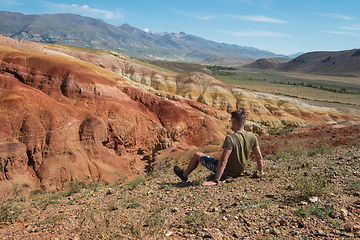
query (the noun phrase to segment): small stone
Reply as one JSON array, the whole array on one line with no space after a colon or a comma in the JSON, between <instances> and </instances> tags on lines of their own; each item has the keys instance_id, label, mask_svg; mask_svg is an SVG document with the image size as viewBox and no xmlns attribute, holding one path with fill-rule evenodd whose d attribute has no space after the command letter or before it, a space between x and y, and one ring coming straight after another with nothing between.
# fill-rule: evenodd
<instances>
[{"instance_id":1,"label":"small stone","mask_svg":"<svg viewBox=\"0 0 360 240\"><path fill-rule=\"evenodd\" d=\"M222 219L225 221L229 220L227 219L224 215Z\"/></svg>"},{"instance_id":2,"label":"small stone","mask_svg":"<svg viewBox=\"0 0 360 240\"><path fill-rule=\"evenodd\" d=\"M299 228L308 228L309 227L309 223L308 222L304 222L300 220L297 222Z\"/></svg>"},{"instance_id":3,"label":"small stone","mask_svg":"<svg viewBox=\"0 0 360 240\"><path fill-rule=\"evenodd\" d=\"M339 217L342 215L338 212L336 211L332 211L330 212L329 213L329 217L333 218L334 219Z\"/></svg>"},{"instance_id":4,"label":"small stone","mask_svg":"<svg viewBox=\"0 0 360 240\"><path fill-rule=\"evenodd\" d=\"M312 203L314 203L318 201L318 197L313 197L308 200Z\"/></svg>"},{"instance_id":5,"label":"small stone","mask_svg":"<svg viewBox=\"0 0 360 240\"><path fill-rule=\"evenodd\" d=\"M106 191L106 195L110 195L114 194L114 190L110 188L109 187Z\"/></svg>"},{"instance_id":6,"label":"small stone","mask_svg":"<svg viewBox=\"0 0 360 240\"><path fill-rule=\"evenodd\" d=\"M274 199L275 197L275 195L273 194L267 194L264 196L270 198Z\"/></svg>"},{"instance_id":7,"label":"small stone","mask_svg":"<svg viewBox=\"0 0 360 240\"><path fill-rule=\"evenodd\" d=\"M288 186L287 189L288 190L294 190L295 189L294 184L293 186L292 184Z\"/></svg>"},{"instance_id":8,"label":"small stone","mask_svg":"<svg viewBox=\"0 0 360 240\"><path fill-rule=\"evenodd\" d=\"M344 230L347 232L353 232L354 228L352 227L355 225L348 223L344 225Z\"/></svg>"},{"instance_id":9,"label":"small stone","mask_svg":"<svg viewBox=\"0 0 360 240\"><path fill-rule=\"evenodd\" d=\"M175 207L171 209L171 213L172 211L174 213L179 211L179 208Z\"/></svg>"},{"instance_id":10,"label":"small stone","mask_svg":"<svg viewBox=\"0 0 360 240\"><path fill-rule=\"evenodd\" d=\"M223 234L219 231L215 234L219 237L222 238L223 236Z\"/></svg>"},{"instance_id":11,"label":"small stone","mask_svg":"<svg viewBox=\"0 0 360 240\"><path fill-rule=\"evenodd\" d=\"M316 235L319 236L326 236L326 234L323 230L319 229L321 230L318 230Z\"/></svg>"},{"instance_id":12,"label":"small stone","mask_svg":"<svg viewBox=\"0 0 360 240\"><path fill-rule=\"evenodd\" d=\"M304 201L303 201L298 204L299 205L307 205L308 203Z\"/></svg>"},{"instance_id":13,"label":"small stone","mask_svg":"<svg viewBox=\"0 0 360 240\"><path fill-rule=\"evenodd\" d=\"M168 237L172 235L174 233L170 231L171 232L168 232L164 235Z\"/></svg>"},{"instance_id":14,"label":"small stone","mask_svg":"<svg viewBox=\"0 0 360 240\"><path fill-rule=\"evenodd\" d=\"M280 223L277 221L272 221L271 223L270 221L270 226L274 228L278 227L279 225L280 227Z\"/></svg>"},{"instance_id":15,"label":"small stone","mask_svg":"<svg viewBox=\"0 0 360 240\"><path fill-rule=\"evenodd\" d=\"M274 228L270 230L270 234L272 234L276 236L282 235L281 234L281 233L279 229L275 228Z\"/></svg>"},{"instance_id":16,"label":"small stone","mask_svg":"<svg viewBox=\"0 0 360 240\"><path fill-rule=\"evenodd\" d=\"M241 234L237 232L234 232L232 236L235 238L241 238Z\"/></svg>"},{"instance_id":17,"label":"small stone","mask_svg":"<svg viewBox=\"0 0 360 240\"><path fill-rule=\"evenodd\" d=\"M345 209L341 209L340 212L340 218L343 219L347 217L348 215L348 211Z\"/></svg>"},{"instance_id":18,"label":"small stone","mask_svg":"<svg viewBox=\"0 0 360 240\"><path fill-rule=\"evenodd\" d=\"M281 219L279 222L280 225L282 226L286 226L287 225L287 221L285 219Z\"/></svg>"},{"instance_id":19,"label":"small stone","mask_svg":"<svg viewBox=\"0 0 360 240\"><path fill-rule=\"evenodd\" d=\"M212 209L211 212L218 212L220 210L216 207Z\"/></svg>"}]
</instances>

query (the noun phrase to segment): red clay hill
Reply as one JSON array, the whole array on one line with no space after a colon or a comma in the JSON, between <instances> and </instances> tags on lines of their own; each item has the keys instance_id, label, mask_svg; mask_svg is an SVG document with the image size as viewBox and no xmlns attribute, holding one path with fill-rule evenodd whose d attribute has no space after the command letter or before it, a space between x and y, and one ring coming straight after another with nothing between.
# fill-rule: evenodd
<instances>
[{"instance_id":1,"label":"red clay hill","mask_svg":"<svg viewBox=\"0 0 360 240\"><path fill-rule=\"evenodd\" d=\"M117 56L101 56L84 52L49 48L44 45L14 40L0 36L0 137L0 186L3 198L7 190L24 183L30 185L32 189L60 190L69 180L90 182L94 181L113 182L136 175L145 164L141 159L145 158L149 161L155 161L157 151L170 147L176 149L192 146L203 146L215 141L221 141L229 131L229 111L240 108L248 112L249 124L247 128L263 134L267 126L282 125L304 126L313 123L335 123L355 119L331 109L324 109L295 103L289 100L259 93L249 93L224 84L206 74L192 73L181 75L173 75L140 66Z\"/></svg>"},{"instance_id":2,"label":"red clay hill","mask_svg":"<svg viewBox=\"0 0 360 240\"><path fill-rule=\"evenodd\" d=\"M175 143L183 145L203 145L210 141L222 139L227 130L222 120L204 113L192 107L186 102L167 100L132 85L131 81L127 80L115 73L85 62L67 56L46 54L40 46L19 42L21 50L5 45L0 45L0 120L0 159L1 163L0 182L2 189L8 189L17 184L27 183L34 187L55 190L59 189L69 180L114 182L125 177L130 177L139 173L139 169L144 165L138 154L151 154L154 148L160 149ZM15 40L5 39L13 44ZM25 51L27 45L31 51ZM200 105L195 102L194 106Z\"/></svg>"}]
</instances>

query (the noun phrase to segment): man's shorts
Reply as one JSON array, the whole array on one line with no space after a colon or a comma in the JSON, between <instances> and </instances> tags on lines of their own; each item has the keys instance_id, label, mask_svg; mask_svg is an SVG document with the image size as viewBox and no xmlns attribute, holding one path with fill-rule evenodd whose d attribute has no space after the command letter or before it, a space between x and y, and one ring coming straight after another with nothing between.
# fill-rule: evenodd
<instances>
[{"instance_id":1,"label":"man's shorts","mask_svg":"<svg viewBox=\"0 0 360 240\"><path fill-rule=\"evenodd\" d=\"M205 154L200 157L200 163L205 167L211 171L215 173L217 172L217 168L219 161L220 160L211 157ZM223 173L221 177L221 179L225 179L231 177L225 173Z\"/></svg>"}]
</instances>

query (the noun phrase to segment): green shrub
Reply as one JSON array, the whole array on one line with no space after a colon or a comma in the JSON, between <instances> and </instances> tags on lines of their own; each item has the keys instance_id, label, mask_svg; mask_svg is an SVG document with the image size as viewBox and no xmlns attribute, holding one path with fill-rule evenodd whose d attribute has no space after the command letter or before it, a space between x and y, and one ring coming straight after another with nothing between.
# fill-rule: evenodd
<instances>
[{"instance_id":1,"label":"green shrub","mask_svg":"<svg viewBox=\"0 0 360 240\"><path fill-rule=\"evenodd\" d=\"M147 181L147 179L148 178L139 176L137 177L132 181L129 184L129 189L132 190L136 188L143 182Z\"/></svg>"},{"instance_id":2,"label":"green shrub","mask_svg":"<svg viewBox=\"0 0 360 240\"><path fill-rule=\"evenodd\" d=\"M307 176L304 176L299 173L293 174L291 176L296 189L300 191L303 195L307 197L316 196L321 196L325 194L325 193L329 191L328 180L329 180L327 176L321 171L317 172L314 172L308 171Z\"/></svg>"},{"instance_id":3,"label":"green shrub","mask_svg":"<svg viewBox=\"0 0 360 240\"><path fill-rule=\"evenodd\" d=\"M97 192L98 190L101 186L102 185L98 182L93 182L89 184L88 187L91 191Z\"/></svg>"},{"instance_id":4,"label":"green shrub","mask_svg":"<svg viewBox=\"0 0 360 240\"><path fill-rule=\"evenodd\" d=\"M360 191L360 181L355 181L357 182L349 183L346 188L348 190Z\"/></svg>"},{"instance_id":5,"label":"green shrub","mask_svg":"<svg viewBox=\"0 0 360 240\"><path fill-rule=\"evenodd\" d=\"M286 151L278 151L277 153L276 151L275 158L278 159L289 159L293 156L292 155L290 152Z\"/></svg>"},{"instance_id":6,"label":"green shrub","mask_svg":"<svg viewBox=\"0 0 360 240\"><path fill-rule=\"evenodd\" d=\"M19 215L20 214L20 210L17 207L10 203L6 203L6 204L3 203L0 207L0 222L9 222L14 223Z\"/></svg>"},{"instance_id":7,"label":"green shrub","mask_svg":"<svg viewBox=\"0 0 360 240\"><path fill-rule=\"evenodd\" d=\"M75 193L77 193L81 191L81 189L82 189L86 188L86 184L75 181L69 181L66 188L65 192L62 194L66 197L67 197Z\"/></svg>"},{"instance_id":8,"label":"green shrub","mask_svg":"<svg viewBox=\"0 0 360 240\"><path fill-rule=\"evenodd\" d=\"M318 217L321 218L327 218L329 214L329 212L333 210L333 206L332 205L326 206L321 206L318 204L314 205L310 204L310 205L303 206L297 209L296 213L300 216L303 217L308 217L309 215L313 215Z\"/></svg>"},{"instance_id":9,"label":"green shrub","mask_svg":"<svg viewBox=\"0 0 360 240\"><path fill-rule=\"evenodd\" d=\"M217 219L216 216L214 219L214 216L207 214L204 212L200 210L195 210L197 211L192 212L186 216L185 223L189 224L193 224L205 227L207 228L208 227L212 224L210 223L215 223Z\"/></svg>"}]
</instances>

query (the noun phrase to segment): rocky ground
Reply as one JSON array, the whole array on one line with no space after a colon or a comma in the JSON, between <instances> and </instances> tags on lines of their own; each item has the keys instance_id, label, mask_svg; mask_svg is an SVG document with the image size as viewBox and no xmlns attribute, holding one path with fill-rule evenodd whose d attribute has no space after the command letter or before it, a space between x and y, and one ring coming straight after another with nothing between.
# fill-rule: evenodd
<instances>
[{"instance_id":1,"label":"rocky ground","mask_svg":"<svg viewBox=\"0 0 360 240\"><path fill-rule=\"evenodd\" d=\"M265 176L261 178L254 178L249 174L212 187L202 187L200 183L215 176L202 167L190 176L189 182L182 182L168 169L157 170L147 176L142 176L129 181L124 181L114 185L70 183L67 189L59 193L48 193L36 190L27 195L21 193L29 186L23 185L14 190L14 196L3 202L0 211L1 228L0 233L1 239L180 239L184 238L199 239L360 239L360 151L358 126L304 130L308 132L308 140L312 139L316 146L308 148L305 140L301 144L289 140L301 130L296 130L259 139L263 147L266 156L264 162ZM343 143L338 145L336 139L345 137L333 133L340 130L346 131L350 130L353 141L349 144ZM334 136L335 140L323 138L324 143L315 138L326 133ZM272 153L268 151L273 141L282 146ZM249 165L249 173L255 170L255 163Z\"/></svg>"}]
</instances>

